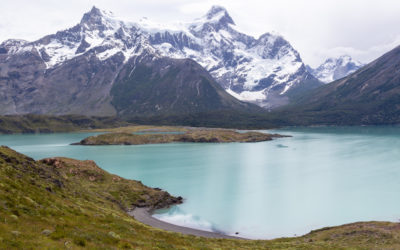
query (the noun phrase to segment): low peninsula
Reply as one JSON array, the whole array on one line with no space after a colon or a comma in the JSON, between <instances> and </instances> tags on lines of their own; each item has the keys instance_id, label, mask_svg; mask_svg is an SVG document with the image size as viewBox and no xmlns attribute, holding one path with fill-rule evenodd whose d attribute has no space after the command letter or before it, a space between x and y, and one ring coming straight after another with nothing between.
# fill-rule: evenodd
<instances>
[{"instance_id":1,"label":"low peninsula","mask_svg":"<svg viewBox=\"0 0 400 250\"><path fill-rule=\"evenodd\" d=\"M218 143L241 142L256 142L269 141L275 138L288 137L277 134L270 134L252 131L250 132L239 132L234 130L224 129L194 128L188 127L190 128L175 127L162 127L143 130L138 130L133 127L130 129L125 128L122 130L112 130L108 133L88 137L77 143L73 143L72 145L130 145L153 144L181 142L204 143Z\"/></svg>"}]
</instances>

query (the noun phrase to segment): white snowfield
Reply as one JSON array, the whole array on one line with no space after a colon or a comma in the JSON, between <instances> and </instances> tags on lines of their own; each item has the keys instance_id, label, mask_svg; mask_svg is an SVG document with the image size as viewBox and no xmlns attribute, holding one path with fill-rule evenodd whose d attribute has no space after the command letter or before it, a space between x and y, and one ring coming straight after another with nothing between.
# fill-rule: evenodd
<instances>
[{"instance_id":1,"label":"white snowfield","mask_svg":"<svg viewBox=\"0 0 400 250\"><path fill-rule=\"evenodd\" d=\"M98 59L104 61L117 54L122 54L126 62L131 58L145 53L149 53L159 57L164 56L172 58L191 58L207 69L228 93L241 100L253 102L266 107L274 106L268 100L269 94L273 92L277 95L284 95L293 87L309 76L298 52L280 35L273 33L265 33L257 39L238 31L232 19L224 7L214 6L205 16L188 23L158 24L143 17L138 23L124 21L109 12L94 8L84 15L80 23L74 27L43 38L37 41L31 42L16 40L7 41L8 54L21 53L28 51L36 51L42 58L48 69L56 67L66 61L89 52L95 53Z\"/></svg>"}]
</instances>

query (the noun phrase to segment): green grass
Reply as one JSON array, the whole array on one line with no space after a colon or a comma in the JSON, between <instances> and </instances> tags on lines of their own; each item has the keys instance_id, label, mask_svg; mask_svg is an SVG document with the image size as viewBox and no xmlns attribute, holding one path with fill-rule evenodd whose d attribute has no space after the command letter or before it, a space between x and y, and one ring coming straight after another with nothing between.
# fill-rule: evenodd
<instances>
[{"instance_id":1,"label":"green grass","mask_svg":"<svg viewBox=\"0 0 400 250\"><path fill-rule=\"evenodd\" d=\"M74 249L86 248L91 249L254 249L394 249L400 249L400 225L396 223L382 222L355 223L337 227L321 229L301 237L260 241L200 238L161 230L141 224L128 215L126 211L136 206L149 206L158 207L180 201L165 192L146 187L139 182L124 179L101 170L93 161L80 161L64 158L56 158L39 161L35 161L6 147L0 147L0 249L57 249L61 248Z\"/></svg>"}]
</instances>

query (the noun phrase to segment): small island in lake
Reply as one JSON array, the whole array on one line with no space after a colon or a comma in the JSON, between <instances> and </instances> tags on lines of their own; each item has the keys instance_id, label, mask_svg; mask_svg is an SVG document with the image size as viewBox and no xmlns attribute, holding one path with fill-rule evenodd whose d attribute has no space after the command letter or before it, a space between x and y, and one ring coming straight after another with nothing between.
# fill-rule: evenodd
<instances>
[{"instance_id":1,"label":"small island in lake","mask_svg":"<svg viewBox=\"0 0 400 250\"><path fill-rule=\"evenodd\" d=\"M154 128L143 130L139 130L134 127L130 127L119 130L115 129L108 133L88 137L77 143L73 143L72 145L129 145L152 144L182 142L207 143L217 143L240 142L256 142L269 141L274 138L287 137L279 134L270 134L252 131L250 132L238 132L234 130L224 129L194 128L187 128L177 127L174 131L174 127L166 127Z\"/></svg>"}]
</instances>

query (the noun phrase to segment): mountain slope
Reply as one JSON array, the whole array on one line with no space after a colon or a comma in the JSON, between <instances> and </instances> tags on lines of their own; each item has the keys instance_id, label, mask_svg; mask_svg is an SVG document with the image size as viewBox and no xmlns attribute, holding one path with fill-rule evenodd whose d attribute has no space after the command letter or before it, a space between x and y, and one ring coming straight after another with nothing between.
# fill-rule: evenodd
<instances>
[{"instance_id":1,"label":"mountain slope","mask_svg":"<svg viewBox=\"0 0 400 250\"><path fill-rule=\"evenodd\" d=\"M121 112L121 107L116 108L114 104L118 102L111 94L116 78L121 79L119 73L129 65L134 68L142 58L153 58L158 61L165 57L177 59L191 58L207 69L222 87L234 96L240 99L254 102L266 107L278 106L289 102L290 94L313 88L320 83L307 72L298 53L280 36L267 33L258 39L248 36L233 29L234 22L224 8L214 7L203 18L180 26L176 29L161 29L150 25L148 21L134 23L121 21L110 13L93 7L91 11L85 14L79 24L73 27L42 38L33 42L18 40L8 40L0 44L0 114L24 114L28 113L57 115L64 114L77 114L111 116ZM195 111L203 111L208 109L179 107L176 103L168 112ZM144 91L150 95L146 97L138 93L132 96L141 100L154 101L154 96L148 91ZM225 109L237 102L231 100L214 109ZM190 78L195 82L202 78L205 72L196 71L201 75ZM200 102L207 103L210 99L192 104L197 107ZM155 107L159 103L143 104ZM140 111L150 114L150 109ZM182 67L186 67L186 63L178 63ZM219 89L217 96L223 95ZM133 110L127 113L140 113ZM216 100L217 104L221 104L221 100ZM241 111L243 104L238 104ZM160 69L157 65L153 64L155 68ZM221 99L229 100L226 96Z\"/></svg>"},{"instance_id":2,"label":"mountain slope","mask_svg":"<svg viewBox=\"0 0 400 250\"><path fill-rule=\"evenodd\" d=\"M204 68L191 59L181 59L159 58L146 57L141 59L139 63L134 60L130 60L121 70L111 90L112 100L112 104L116 108L118 115L127 116L150 113L155 115L160 114L180 114L195 113L222 110L228 110L256 112L263 110L254 105L242 102L227 94L215 81Z\"/></svg>"},{"instance_id":3,"label":"mountain slope","mask_svg":"<svg viewBox=\"0 0 400 250\"><path fill-rule=\"evenodd\" d=\"M314 69L308 66L307 67L308 71L321 81L325 83L329 83L347 76L348 75L354 72L365 65L363 63L353 60L350 56L344 55L337 58L330 58L326 60L323 64Z\"/></svg>"},{"instance_id":4,"label":"mountain slope","mask_svg":"<svg viewBox=\"0 0 400 250\"><path fill-rule=\"evenodd\" d=\"M396 124L400 123L400 45L376 60L360 69L354 73L344 78L321 87L315 90L298 100L296 104L282 109L290 117L296 117L295 122L311 123L348 124Z\"/></svg>"}]
</instances>

